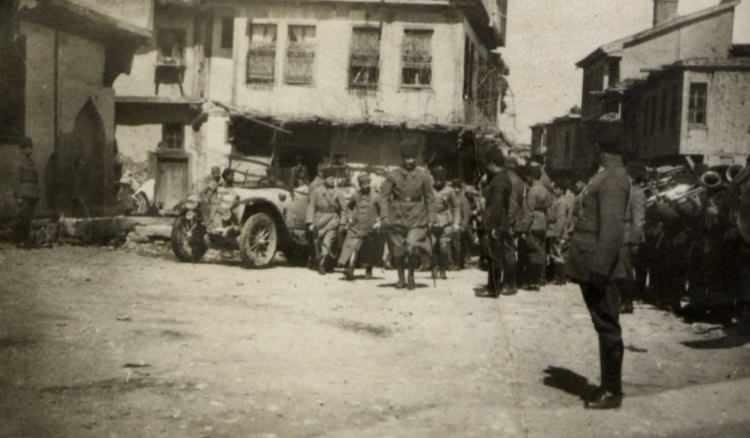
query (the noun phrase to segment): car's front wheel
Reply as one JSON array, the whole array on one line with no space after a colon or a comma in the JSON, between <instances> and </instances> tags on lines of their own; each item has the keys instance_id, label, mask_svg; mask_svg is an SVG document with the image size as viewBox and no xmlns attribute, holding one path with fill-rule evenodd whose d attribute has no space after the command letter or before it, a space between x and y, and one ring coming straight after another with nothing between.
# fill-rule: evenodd
<instances>
[{"instance_id":1,"label":"car's front wheel","mask_svg":"<svg viewBox=\"0 0 750 438\"><path fill-rule=\"evenodd\" d=\"M242 261L245 267L252 268L263 268L269 266L275 255L278 248L278 232L276 223L269 214L263 212L259 212L251 215L244 223L240 237L240 252Z\"/></svg>"},{"instance_id":2,"label":"car's front wheel","mask_svg":"<svg viewBox=\"0 0 750 438\"><path fill-rule=\"evenodd\" d=\"M184 215L180 215L176 219L173 225L171 236L171 244L173 252L180 261L194 263L200 261L207 251L208 247L203 240L203 233L194 228L201 226L195 224Z\"/></svg>"}]
</instances>

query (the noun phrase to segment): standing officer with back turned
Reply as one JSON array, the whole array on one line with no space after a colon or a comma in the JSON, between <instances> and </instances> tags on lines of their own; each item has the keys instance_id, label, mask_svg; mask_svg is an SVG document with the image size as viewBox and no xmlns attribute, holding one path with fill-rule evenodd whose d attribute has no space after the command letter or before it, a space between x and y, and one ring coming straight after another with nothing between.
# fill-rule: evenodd
<instances>
[{"instance_id":1,"label":"standing officer with back turned","mask_svg":"<svg viewBox=\"0 0 750 438\"><path fill-rule=\"evenodd\" d=\"M572 235L566 269L571 280L579 284L599 340L599 350L601 373L601 385L587 401L585 406L590 409L614 409L620 407L622 400L622 368L624 349L619 319L622 281L627 277L622 255L624 250L625 218L630 189L630 180L623 164L619 142L608 139L607 143L600 143L600 159L603 169L593 177L579 197L577 221Z\"/></svg>"}]
</instances>

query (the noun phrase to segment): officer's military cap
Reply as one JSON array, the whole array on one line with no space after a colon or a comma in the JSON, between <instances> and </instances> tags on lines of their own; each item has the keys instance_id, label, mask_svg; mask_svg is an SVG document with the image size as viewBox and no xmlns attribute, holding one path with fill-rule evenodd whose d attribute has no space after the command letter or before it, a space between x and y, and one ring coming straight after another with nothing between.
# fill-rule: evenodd
<instances>
[{"instance_id":1,"label":"officer's military cap","mask_svg":"<svg viewBox=\"0 0 750 438\"><path fill-rule=\"evenodd\" d=\"M362 173L364 174L360 174L357 179L360 185L363 184L370 183L371 181L370 175L366 173Z\"/></svg>"},{"instance_id":2,"label":"officer's military cap","mask_svg":"<svg viewBox=\"0 0 750 438\"><path fill-rule=\"evenodd\" d=\"M502 152L499 148L493 147L486 152L485 158L488 163L492 163L499 166L504 166L505 158Z\"/></svg>"},{"instance_id":3,"label":"officer's military cap","mask_svg":"<svg viewBox=\"0 0 750 438\"><path fill-rule=\"evenodd\" d=\"M335 168L329 166L325 166L320 169L321 173L324 178L332 177L336 177L336 169L333 169Z\"/></svg>"},{"instance_id":4,"label":"officer's military cap","mask_svg":"<svg viewBox=\"0 0 750 438\"><path fill-rule=\"evenodd\" d=\"M447 177L446 169L442 166L438 165L439 166L435 166L432 170L432 174L434 179L443 180L445 180Z\"/></svg>"}]
</instances>

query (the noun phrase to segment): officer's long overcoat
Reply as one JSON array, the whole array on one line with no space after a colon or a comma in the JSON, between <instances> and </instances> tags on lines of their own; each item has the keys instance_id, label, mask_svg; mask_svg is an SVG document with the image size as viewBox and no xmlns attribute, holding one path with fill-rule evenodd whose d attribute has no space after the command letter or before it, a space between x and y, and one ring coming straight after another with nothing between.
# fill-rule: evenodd
<instances>
[{"instance_id":1,"label":"officer's long overcoat","mask_svg":"<svg viewBox=\"0 0 750 438\"><path fill-rule=\"evenodd\" d=\"M571 280L580 283L590 282L592 274L597 274L608 279L627 279L627 274L622 253L624 249L624 233L625 217L630 188L630 181L620 156L607 154L603 163L604 169L593 177L579 198L579 205L577 205L577 220L571 240L566 266L566 271Z\"/></svg>"}]
</instances>

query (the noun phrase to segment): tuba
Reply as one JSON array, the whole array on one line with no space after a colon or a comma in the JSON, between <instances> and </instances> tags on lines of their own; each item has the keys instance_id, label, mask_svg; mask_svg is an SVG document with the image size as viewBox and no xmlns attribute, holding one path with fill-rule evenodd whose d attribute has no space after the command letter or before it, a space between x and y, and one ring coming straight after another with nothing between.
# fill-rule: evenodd
<instances>
[{"instance_id":1,"label":"tuba","mask_svg":"<svg viewBox=\"0 0 750 438\"><path fill-rule=\"evenodd\" d=\"M725 178L727 182L731 183L736 177L736 176L740 174L744 168L744 166L738 164L734 164L730 166L726 170L725 174Z\"/></svg>"},{"instance_id":2,"label":"tuba","mask_svg":"<svg viewBox=\"0 0 750 438\"><path fill-rule=\"evenodd\" d=\"M724 181L721 174L715 170L709 170L700 175L700 181L703 186L708 189L719 189L724 185Z\"/></svg>"}]
</instances>

